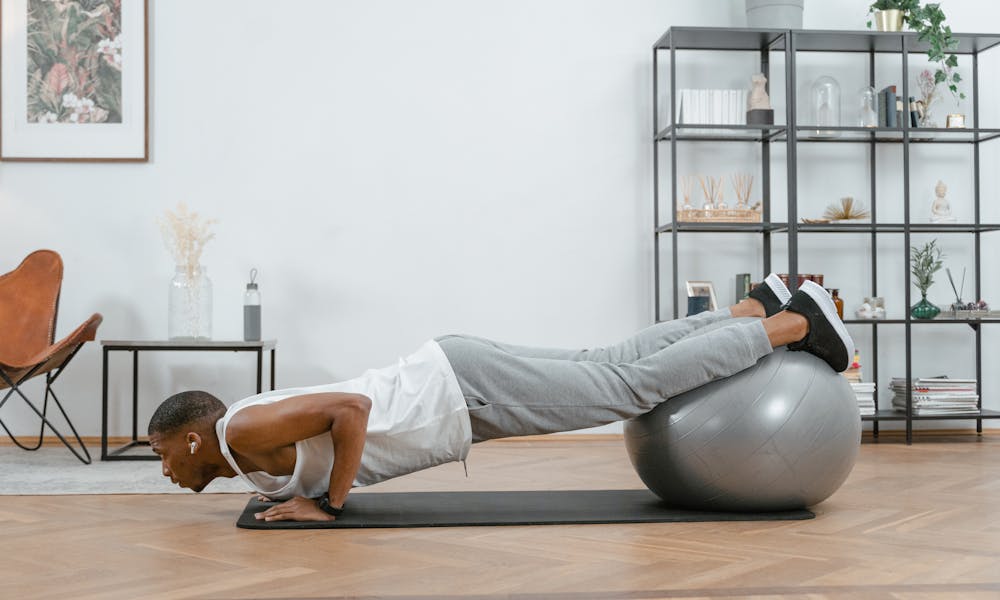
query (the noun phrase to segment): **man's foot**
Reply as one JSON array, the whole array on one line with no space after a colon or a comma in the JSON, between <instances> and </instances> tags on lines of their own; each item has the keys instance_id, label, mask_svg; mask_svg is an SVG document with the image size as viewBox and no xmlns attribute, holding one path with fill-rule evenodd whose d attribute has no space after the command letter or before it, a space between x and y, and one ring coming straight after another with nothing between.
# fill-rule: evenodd
<instances>
[{"instance_id":1,"label":"man's foot","mask_svg":"<svg viewBox=\"0 0 1000 600\"><path fill-rule=\"evenodd\" d=\"M749 297L759 302L763 305L766 317L769 317L779 312L784 304L793 296L777 275L772 273L767 276L762 284L750 291Z\"/></svg>"},{"instance_id":2,"label":"man's foot","mask_svg":"<svg viewBox=\"0 0 1000 600\"><path fill-rule=\"evenodd\" d=\"M809 325L809 331L802 340L788 344L788 349L794 351L803 350L811 353L827 362L837 372L843 372L849 366L855 345L843 322L839 317L832 299L822 287L811 281L804 281L798 290L784 306L785 310L797 313L805 317Z\"/></svg>"}]
</instances>

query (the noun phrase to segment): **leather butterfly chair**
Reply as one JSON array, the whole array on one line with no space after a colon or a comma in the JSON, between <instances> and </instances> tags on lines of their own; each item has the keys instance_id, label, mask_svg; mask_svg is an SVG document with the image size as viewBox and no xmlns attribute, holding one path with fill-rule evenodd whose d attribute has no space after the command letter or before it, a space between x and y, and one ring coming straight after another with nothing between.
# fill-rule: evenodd
<instances>
[{"instance_id":1,"label":"leather butterfly chair","mask_svg":"<svg viewBox=\"0 0 1000 600\"><path fill-rule=\"evenodd\" d=\"M42 443L46 425L77 458L86 464L92 462L87 449L51 387L70 361L82 347L85 342L94 340L103 316L96 313L64 339L54 343L58 305L62 279L63 267L59 254L50 250L39 250L28 255L16 269L0 277L0 391L8 389L0 403L0 409L15 394L21 397L41 419L39 440L29 447L14 436L1 419L0 424L17 446L27 450L37 450ZM79 452L55 427L49 419L47 411L50 398L63 415L83 453ZM21 387L27 380L45 375L45 397L41 410L27 398Z\"/></svg>"}]
</instances>

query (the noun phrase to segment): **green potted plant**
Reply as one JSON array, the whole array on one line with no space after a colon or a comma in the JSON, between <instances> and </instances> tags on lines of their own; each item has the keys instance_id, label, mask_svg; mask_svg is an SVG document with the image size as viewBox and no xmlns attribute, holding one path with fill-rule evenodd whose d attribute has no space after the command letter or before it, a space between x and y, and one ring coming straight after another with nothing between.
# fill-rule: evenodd
<instances>
[{"instance_id":1,"label":"green potted plant","mask_svg":"<svg viewBox=\"0 0 1000 600\"><path fill-rule=\"evenodd\" d=\"M936 245L936 239L924 244L921 248L911 247L911 273L914 278L913 283L921 293L921 301L911 307L910 313L913 318L922 319L932 319L940 313L940 309L927 300L927 292L930 286L934 283L933 276L942 267L943 251Z\"/></svg>"},{"instance_id":2,"label":"green potted plant","mask_svg":"<svg viewBox=\"0 0 1000 600\"><path fill-rule=\"evenodd\" d=\"M964 93L959 93L958 87L961 77L956 71L958 60L954 51L958 46L958 41L953 38L951 28L945 24L945 16L938 3L921 4L920 0L877 0L869 6L869 14L874 14L877 31L901 31L904 23L913 31L918 34L918 40L928 44L927 59L939 66L933 76L936 84L945 83L951 92L962 99L966 98ZM871 28L872 20L866 24Z\"/></svg>"}]
</instances>

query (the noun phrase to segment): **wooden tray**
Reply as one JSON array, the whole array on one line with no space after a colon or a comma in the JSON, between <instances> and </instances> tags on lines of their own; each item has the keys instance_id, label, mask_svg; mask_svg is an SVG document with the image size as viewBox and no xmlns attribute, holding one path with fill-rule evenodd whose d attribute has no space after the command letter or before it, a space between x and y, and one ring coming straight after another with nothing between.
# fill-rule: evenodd
<instances>
[{"instance_id":1,"label":"wooden tray","mask_svg":"<svg viewBox=\"0 0 1000 600\"><path fill-rule=\"evenodd\" d=\"M678 222L726 222L757 223L762 221L762 213L756 210L744 209L699 209L683 210L677 210L677 218Z\"/></svg>"}]
</instances>

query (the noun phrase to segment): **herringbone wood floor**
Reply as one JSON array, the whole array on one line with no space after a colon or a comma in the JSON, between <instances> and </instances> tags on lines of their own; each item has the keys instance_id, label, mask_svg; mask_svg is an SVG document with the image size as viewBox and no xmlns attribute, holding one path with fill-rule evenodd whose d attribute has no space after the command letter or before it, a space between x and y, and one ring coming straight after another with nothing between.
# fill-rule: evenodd
<instances>
[{"instance_id":1,"label":"herringbone wood floor","mask_svg":"<svg viewBox=\"0 0 1000 600\"><path fill-rule=\"evenodd\" d=\"M818 517L812 521L306 531L250 531L235 529L234 522L249 497L243 495L0 497L0 532L5 547L0 557L0 598L314 598L318 597L587 599L622 598L1000 598L1000 434L922 439L919 444L864 443L857 466L842 490L814 509ZM580 489L642 486L629 465L620 440L496 442L473 447L467 480L460 465L448 465L378 485L369 491L444 489Z\"/></svg>"}]
</instances>

